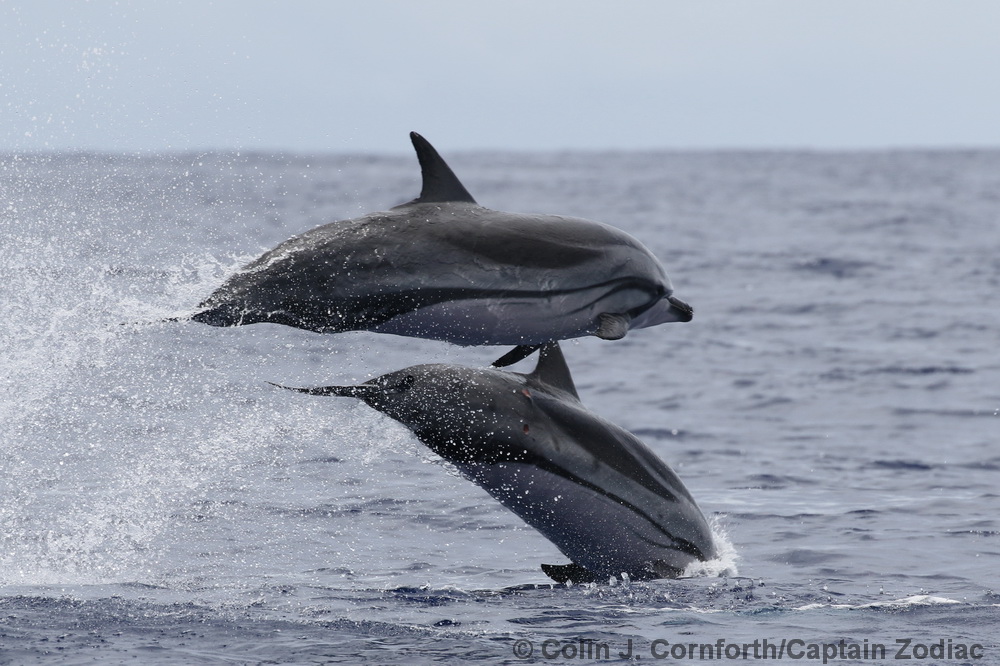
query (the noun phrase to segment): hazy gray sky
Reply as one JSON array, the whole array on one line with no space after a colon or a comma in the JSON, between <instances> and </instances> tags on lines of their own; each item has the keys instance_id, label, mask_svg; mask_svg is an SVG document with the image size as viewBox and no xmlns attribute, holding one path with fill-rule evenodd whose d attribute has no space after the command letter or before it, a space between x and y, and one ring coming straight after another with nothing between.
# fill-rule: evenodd
<instances>
[{"instance_id":1,"label":"hazy gray sky","mask_svg":"<svg viewBox=\"0 0 1000 666\"><path fill-rule=\"evenodd\" d=\"M0 0L0 150L78 149L141 150L234 148L408 153L407 131L417 129L442 149L502 148L514 149L1000 146L1000 3L996 0L649 0L430 0L276 1L232 0L112 1Z\"/></svg>"}]
</instances>

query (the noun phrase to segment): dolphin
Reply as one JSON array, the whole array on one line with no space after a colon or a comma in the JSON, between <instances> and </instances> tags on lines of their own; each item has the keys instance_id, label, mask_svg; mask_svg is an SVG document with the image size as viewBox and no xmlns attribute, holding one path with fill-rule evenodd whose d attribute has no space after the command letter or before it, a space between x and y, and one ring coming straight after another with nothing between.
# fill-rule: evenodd
<instances>
[{"instance_id":1,"label":"dolphin","mask_svg":"<svg viewBox=\"0 0 1000 666\"><path fill-rule=\"evenodd\" d=\"M529 374L448 364L417 365L381 376L359 385L287 389L315 395L354 397L408 427L424 444L551 541L572 563L559 565L542 564L543 571L556 582L588 582L625 574L634 579L678 577L691 562L717 556L711 529L695 501L675 473L641 441L628 432L588 411L581 403L558 343L542 345L536 368Z\"/></svg>"},{"instance_id":2,"label":"dolphin","mask_svg":"<svg viewBox=\"0 0 1000 666\"><path fill-rule=\"evenodd\" d=\"M578 218L503 212L480 207L428 140L413 131L410 136L422 170L422 190L418 198L385 211L324 225L290 238L237 271L201 303L190 319L218 327L270 322L322 333L362 330L447 341L461 345L524 345L521 355L507 359L507 365L549 341L592 335L607 339L621 339L630 329L692 320L693 308L673 295L673 288L661 263L637 239L610 225Z\"/></svg>"}]
</instances>

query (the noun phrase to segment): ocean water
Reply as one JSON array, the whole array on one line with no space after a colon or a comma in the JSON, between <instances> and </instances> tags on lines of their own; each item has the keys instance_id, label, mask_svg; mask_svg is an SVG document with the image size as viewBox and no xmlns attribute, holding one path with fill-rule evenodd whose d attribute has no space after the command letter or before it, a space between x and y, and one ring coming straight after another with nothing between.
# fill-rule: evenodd
<instances>
[{"instance_id":1,"label":"ocean water","mask_svg":"<svg viewBox=\"0 0 1000 666\"><path fill-rule=\"evenodd\" d=\"M487 663L772 661L870 663L908 656L921 663L1000 664L1000 151L754 152L555 154L474 153L446 156L475 197L494 209L574 215L611 223L639 237L666 265L679 297L695 305L694 321L632 332L623 341L579 340L563 344L584 405L637 434L676 470L713 524L722 555L678 580L551 586L538 565L566 562L555 547L428 451L401 426L352 400L295 395L266 384L350 383L421 362L485 365L505 351L362 333L321 335L266 324L230 329L157 321L190 309L244 262L296 232L407 201L420 191L415 157L239 154L108 155L88 154L3 155L0 161L0 663Z\"/></svg>"}]
</instances>

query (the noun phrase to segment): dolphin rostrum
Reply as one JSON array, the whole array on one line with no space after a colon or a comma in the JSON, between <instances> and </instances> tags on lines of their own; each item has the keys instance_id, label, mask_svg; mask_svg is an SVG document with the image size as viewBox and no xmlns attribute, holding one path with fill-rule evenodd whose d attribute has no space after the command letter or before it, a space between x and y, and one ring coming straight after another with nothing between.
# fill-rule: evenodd
<instances>
[{"instance_id":1,"label":"dolphin rostrum","mask_svg":"<svg viewBox=\"0 0 1000 666\"><path fill-rule=\"evenodd\" d=\"M423 185L419 198L386 211L324 225L290 238L239 270L198 306L192 320L216 326L235 326L266 321L323 333L363 330L448 341L462 345L528 345L522 356L548 341L591 335L607 339L621 339L630 329L692 319L692 308L677 298L661 263L636 239L613 226L577 218L500 212L479 206L434 148L420 134L410 133L422 169Z\"/></svg>"},{"instance_id":2,"label":"dolphin rostrum","mask_svg":"<svg viewBox=\"0 0 1000 666\"><path fill-rule=\"evenodd\" d=\"M414 366L375 378L360 385L289 389L316 395L347 396L357 398L409 428L417 438L556 545L573 564L541 565L545 573L558 582L587 582L625 573L633 579L676 577L694 560L708 560L717 556L711 529L689 492L671 469L635 436L588 411L580 402L558 342L543 345L535 371L529 374L444 364Z\"/></svg>"}]
</instances>

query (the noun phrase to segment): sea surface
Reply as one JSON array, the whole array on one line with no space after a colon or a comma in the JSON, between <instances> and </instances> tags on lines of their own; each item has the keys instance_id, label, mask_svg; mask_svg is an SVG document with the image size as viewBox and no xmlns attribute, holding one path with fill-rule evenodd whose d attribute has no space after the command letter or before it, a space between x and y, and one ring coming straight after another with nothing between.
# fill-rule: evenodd
<instances>
[{"instance_id":1,"label":"sea surface","mask_svg":"<svg viewBox=\"0 0 1000 666\"><path fill-rule=\"evenodd\" d=\"M445 156L479 202L495 209L580 216L616 225L642 240L666 265L679 297L696 307L694 321L631 332L623 341L584 339L563 344L584 405L642 438L680 475L712 524L722 555L678 580L551 586L539 564L566 562L554 546L417 442L405 428L354 400L298 395L270 386L351 383L410 365L437 361L485 366L505 351L365 333L322 335L268 324L226 329L160 320L187 312L246 261L288 237L327 222L385 209L417 196L420 176L414 156L206 154L125 155L73 154L0 155L0 664L516 663L715 662L879 663L910 655L909 663L999 664L1000 653L1000 151L469 153Z\"/></svg>"}]
</instances>

